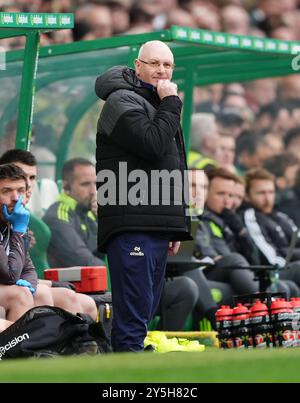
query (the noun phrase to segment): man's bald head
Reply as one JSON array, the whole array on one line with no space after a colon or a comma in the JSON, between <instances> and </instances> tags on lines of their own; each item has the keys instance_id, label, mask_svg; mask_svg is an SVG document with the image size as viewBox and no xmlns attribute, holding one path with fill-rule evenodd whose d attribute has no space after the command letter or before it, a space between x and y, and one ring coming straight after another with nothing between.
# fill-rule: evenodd
<instances>
[{"instance_id":1,"label":"man's bald head","mask_svg":"<svg viewBox=\"0 0 300 403\"><path fill-rule=\"evenodd\" d=\"M157 55L162 54L164 58L168 55L171 59L173 64L174 58L172 53L170 49L164 42L156 40L152 41L150 41L141 46L138 56L139 59L143 59L149 57L151 58L152 56L157 57Z\"/></svg>"},{"instance_id":2,"label":"man's bald head","mask_svg":"<svg viewBox=\"0 0 300 403\"><path fill-rule=\"evenodd\" d=\"M157 40L153 41L150 41L141 46L138 56L138 59L135 60L135 70L137 75L139 79L156 87L159 80L171 80L173 71L174 63L174 57L172 52L170 48L163 42Z\"/></svg>"}]
</instances>

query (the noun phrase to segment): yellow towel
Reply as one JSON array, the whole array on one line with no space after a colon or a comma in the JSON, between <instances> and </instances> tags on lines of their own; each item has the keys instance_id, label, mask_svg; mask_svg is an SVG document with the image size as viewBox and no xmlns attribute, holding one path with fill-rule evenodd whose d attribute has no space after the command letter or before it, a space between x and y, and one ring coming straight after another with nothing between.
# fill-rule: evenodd
<instances>
[{"instance_id":1,"label":"yellow towel","mask_svg":"<svg viewBox=\"0 0 300 403\"><path fill-rule=\"evenodd\" d=\"M205 350L205 346L200 344L197 340L189 340L185 338L177 338L175 337L171 338L167 338L163 332L157 331L149 332L144 342L145 347L151 344L155 347L155 351L162 353L175 351L194 352L201 352Z\"/></svg>"}]
</instances>

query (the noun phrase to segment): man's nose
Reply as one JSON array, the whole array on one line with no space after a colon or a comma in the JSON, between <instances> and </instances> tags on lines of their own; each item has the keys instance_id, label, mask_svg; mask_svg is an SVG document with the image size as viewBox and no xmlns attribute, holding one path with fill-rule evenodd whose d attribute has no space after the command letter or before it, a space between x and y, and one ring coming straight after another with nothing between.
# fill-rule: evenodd
<instances>
[{"instance_id":1,"label":"man's nose","mask_svg":"<svg viewBox=\"0 0 300 403\"><path fill-rule=\"evenodd\" d=\"M272 204L272 199L273 199L271 195L266 195L265 199L268 204Z\"/></svg>"},{"instance_id":2,"label":"man's nose","mask_svg":"<svg viewBox=\"0 0 300 403\"><path fill-rule=\"evenodd\" d=\"M17 191L13 191L12 195L11 196L12 201L18 201L20 195L19 194Z\"/></svg>"},{"instance_id":3,"label":"man's nose","mask_svg":"<svg viewBox=\"0 0 300 403\"><path fill-rule=\"evenodd\" d=\"M95 185L92 185L90 188L90 194L92 195L96 195L97 191L97 189Z\"/></svg>"},{"instance_id":4,"label":"man's nose","mask_svg":"<svg viewBox=\"0 0 300 403\"><path fill-rule=\"evenodd\" d=\"M164 63L160 63L158 68L156 69L160 72L163 73L167 70L166 69L163 64Z\"/></svg>"},{"instance_id":5,"label":"man's nose","mask_svg":"<svg viewBox=\"0 0 300 403\"><path fill-rule=\"evenodd\" d=\"M229 196L225 196L224 201L224 205L226 208L231 209L232 207L233 202L233 198Z\"/></svg>"}]
</instances>

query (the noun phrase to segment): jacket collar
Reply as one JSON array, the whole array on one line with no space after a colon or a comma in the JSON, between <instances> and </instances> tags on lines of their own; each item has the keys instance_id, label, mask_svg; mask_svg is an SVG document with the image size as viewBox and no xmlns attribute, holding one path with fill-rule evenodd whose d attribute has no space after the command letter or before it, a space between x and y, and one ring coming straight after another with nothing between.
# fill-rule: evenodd
<instances>
[{"instance_id":1,"label":"jacket collar","mask_svg":"<svg viewBox=\"0 0 300 403\"><path fill-rule=\"evenodd\" d=\"M153 92L157 93L157 88L152 85L152 84L144 82L145 81L140 80L140 82L142 86L143 87L148 89Z\"/></svg>"},{"instance_id":2,"label":"jacket collar","mask_svg":"<svg viewBox=\"0 0 300 403\"><path fill-rule=\"evenodd\" d=\"M219 227L223 228L224 226L224 222L220 215L210 210L206 207L202 216L201 215L201 219L209 221L212 221L216 223Z\"/></svg>"},{"instance_id":3,"label":"jacket collar","mask_svg":"<svg viewBox=\"0 0 300 403\"><path fill-rule=\"evenodd\" d=\"M96 218L92 211L88 209L84 206L80 204L73 198L64 192L62 192L59 196L58 201L63 203L69 207L72 211L79 210L83 213L85 213L92 221L96 221Z\"/></svg>"},{"instance_id":4,"label":"jacket collar","mask_svg":"<svg viewBox=\"0 0 300 403\"><path fill-rule=\"evenodd\" d=\"M64 192L60 194L58 200L59 202L63 202L66 205L71 208L71 210L75 211L77 206L78 206L78 202L73 198Z\"/></svg>"}]
</instances>

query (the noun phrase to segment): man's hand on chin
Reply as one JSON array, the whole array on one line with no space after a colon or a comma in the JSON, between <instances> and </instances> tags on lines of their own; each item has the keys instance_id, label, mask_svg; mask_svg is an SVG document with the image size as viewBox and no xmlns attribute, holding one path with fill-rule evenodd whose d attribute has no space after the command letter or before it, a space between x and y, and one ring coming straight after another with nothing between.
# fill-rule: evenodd
<instances>
[{"instance_id":1,"label":"man's hand on chin","mask_svg":"<svg viewBox=\"0 0 300 403\"><path fill-rule=\"evenodd\" d=\"M159 80L157 86L157 92L161 100L162 100L164 97L173 95L177 96L178 94L177 89L177 85L169 80L165 79L161 79L163 80Z\"/></svg>"}]
</instances>

